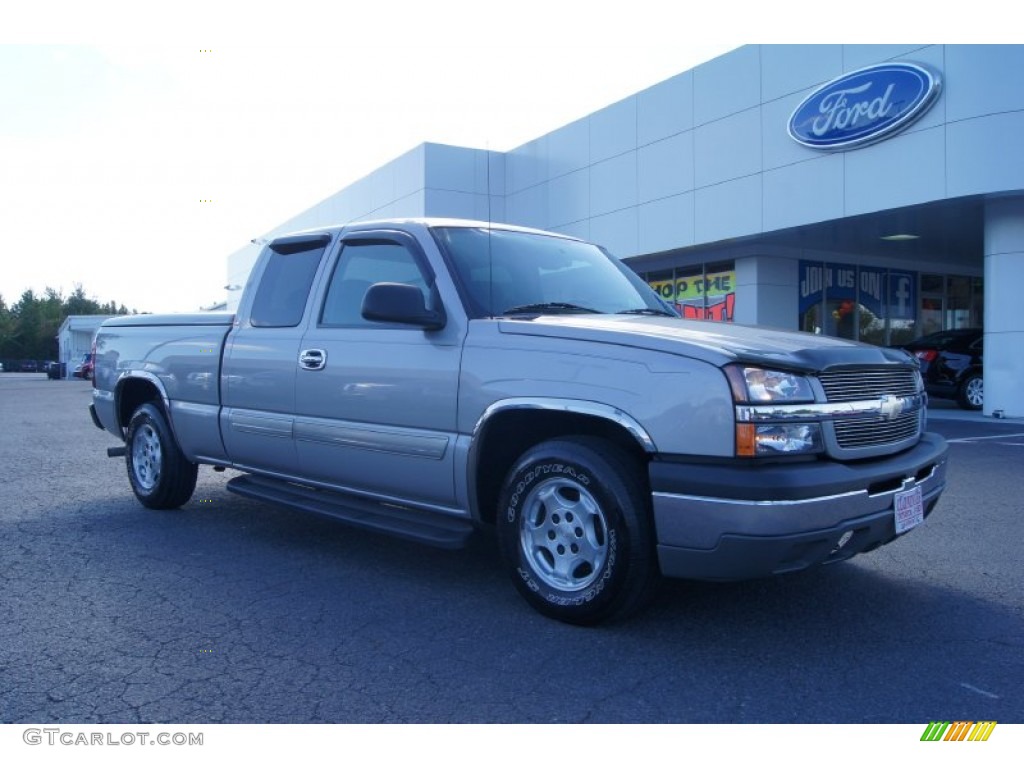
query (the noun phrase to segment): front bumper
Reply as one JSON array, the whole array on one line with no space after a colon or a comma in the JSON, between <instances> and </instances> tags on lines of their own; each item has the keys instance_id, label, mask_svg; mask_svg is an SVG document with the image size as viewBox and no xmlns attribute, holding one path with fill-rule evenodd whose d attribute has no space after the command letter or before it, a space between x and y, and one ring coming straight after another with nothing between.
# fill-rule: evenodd
<instances>
[{"instance_id":1,"label":"front bumper","mask_svg":"<svg viewBox=\"0 0 1024 768\"><path fill-rule=\"evenodd\" d=\"M846 559L895 539L894 494L920 486L926 517L945 488L947 445L942 437L929 433L913 448L895 456L869 461L841 463L827 461L768 465L712 465L669 460L653 461L649 467L659 563L663 574L670 577L727 581L779 574ZM842 546L838 544L847 532L852 534Z\"/></svg>"}]
</instances>

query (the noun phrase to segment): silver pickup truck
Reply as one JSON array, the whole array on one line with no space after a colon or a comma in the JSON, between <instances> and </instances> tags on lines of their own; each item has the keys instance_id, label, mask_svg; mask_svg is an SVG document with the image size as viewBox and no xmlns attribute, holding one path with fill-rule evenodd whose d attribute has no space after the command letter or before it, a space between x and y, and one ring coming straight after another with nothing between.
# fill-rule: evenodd
<instances>
[{"instance_id":1,"label":"silver pickup truck","mask_svg":"<svg viewBox=\"0 0 1024 768\"><path fill-rule=\"evenodd\" d=\"M237 494L330 515L356 525L443 547L460 547L476 529L495 529L506 566L521 595L542 614L580 625L623 617L643 604L661 576L736 581L840 561L888 543L928 517L945 486L947 446L940 436L924 432L926 399L916 363L904 352L807 334L681 319L639 277L595 245L553 233L467 221L399 220L352 224L278 238L265 246L235 314L118 317L105 322L96 334L92 418L124 444L107 451L125 457L130 486L143 505L157 509L179 508L193 495L199 463L241 471L226 487Z\"/></svg>"}]
</instances>

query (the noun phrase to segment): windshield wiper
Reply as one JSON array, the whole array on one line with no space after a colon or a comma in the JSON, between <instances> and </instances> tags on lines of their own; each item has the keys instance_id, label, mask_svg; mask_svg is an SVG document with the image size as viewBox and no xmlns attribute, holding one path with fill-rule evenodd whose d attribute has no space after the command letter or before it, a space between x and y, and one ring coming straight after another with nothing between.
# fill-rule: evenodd
<instances>
[{"instance_id":1,"label":"windshield wiper","mask_svg":"<svg viewBox=\"0 0 1024 768\"><path fill-rule=\"evenodd\" d=\"M678 317L675 314L665 310L644 307L646 308L639 308L623 310L616 313L617 314L626 314L651 315L673 317Z\"/></svg>"},{"instance_id":2,"label":"windshield wiper","mask_svg":"<svg viewBox=\"0 0 1024 768\"><path fill-rule=\"evenodd\" d=\"M564 302L549 302L545 303L539 303L520 305L508 308L502 311L502 315L525 313L538 313L542 314L559 313L590 313L603 314L600 310Z\"/></svg>"}]
</instances>

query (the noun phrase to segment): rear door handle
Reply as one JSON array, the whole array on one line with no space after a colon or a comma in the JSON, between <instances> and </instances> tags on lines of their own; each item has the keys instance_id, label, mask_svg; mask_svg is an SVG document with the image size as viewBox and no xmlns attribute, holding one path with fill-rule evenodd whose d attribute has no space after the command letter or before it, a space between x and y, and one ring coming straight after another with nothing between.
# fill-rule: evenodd
<instances>
[{"instance_id":1,"label":"rear door handle","mask_svg":"<svg viewBox=\"0 0 1024 768\"><path fill-rule=\"evenodd\" d=\"M309 349L300 351L299 360L299 364L302 369L307 370L321 370L325 367L327 356L326 351L321 349Z\"/></svg>"}]
</instances>

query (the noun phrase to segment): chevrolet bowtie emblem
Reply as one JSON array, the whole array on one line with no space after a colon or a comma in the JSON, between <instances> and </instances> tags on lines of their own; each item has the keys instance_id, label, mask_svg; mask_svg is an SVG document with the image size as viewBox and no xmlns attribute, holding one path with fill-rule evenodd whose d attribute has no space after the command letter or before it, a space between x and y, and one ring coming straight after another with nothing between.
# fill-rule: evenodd
<instances>
[{"instance_id":1,"label":"chevrolet bowtie emblem","mask_svg":"<svg viewBox=\"0 0 1024 768\"><path fill-rule=\"evenodd\" d=\"M883 395L880 399L880 405L881 417L886 420L892 420L899 416L903 411L904 407L904 402L902 398L897 396Z\"/></svg>"}]
</instances>

